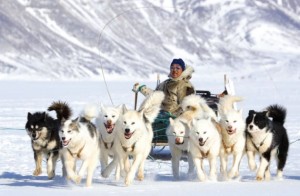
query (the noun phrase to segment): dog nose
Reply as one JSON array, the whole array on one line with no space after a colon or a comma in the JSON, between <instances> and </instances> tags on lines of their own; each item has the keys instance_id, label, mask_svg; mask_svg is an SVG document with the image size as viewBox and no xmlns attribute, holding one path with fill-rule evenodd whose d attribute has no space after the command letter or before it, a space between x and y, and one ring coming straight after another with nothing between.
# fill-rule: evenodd
<instances>
[{"instance_id":1,"label":"dog nose","mask_svg":"<svg viewBox=\"0 0 300 196\"><path fill-rule=\"evenodd\" d=\"M60 138L64 141L66 138L64 137Z\"/></svg>"},{"instance_id":2,"label":"dog nose","mask_svg":"<svg viewBox=\"0 0 300 196\"><path fill-rule=\"evenodd\" d=\"M199 138L199 142L203 143L201 142L203 142L203 138Z\"/></svg>"},{"instance_id":3,"label":"dog nose","mask_svg":"<svg viewBox=\"0 0 300 196\"><path fill-rule=\"evenodd\" d=\"M232 129L232 126L230 125L229 124L228 129Z\"/></svg>"},{"instance_id":4,"label":"dog nose","mask_svg":"<svg viewBox=\"0 0 300 196\"><path fill-rule=\"evenodd\" d=\"M129 133L130 131L129 127L128 129L127 127L125 130L126 133Z\"/></svg>"},{"instance_id":5,"label":"dog nose","mask_svg":"<svg viewBox=\"0 0 300 196\"><path fill-rule=\"evenodd\" d=\"M36 137L36 133L33 133L32 136L34 139Z\"/></svg>"},{"instance_id":6,"label":"dog nose","mask_svg":"<svg viewBox=\"0 0 300 196\"><path fill-rule=\"evenodd\" d=\"M253 127L253 125L249 125L249 129L252 129Z\"/></svg>"},{"instance_id":7,"label":"dog nose","mask_svg":"<svg viewBox=\"0 0 300 196\"><path fill-rule=\"evenodd\" d=\"M111 120L107 120L107 124L112 124L112 121Z\"/></svg>"}]
</instances>

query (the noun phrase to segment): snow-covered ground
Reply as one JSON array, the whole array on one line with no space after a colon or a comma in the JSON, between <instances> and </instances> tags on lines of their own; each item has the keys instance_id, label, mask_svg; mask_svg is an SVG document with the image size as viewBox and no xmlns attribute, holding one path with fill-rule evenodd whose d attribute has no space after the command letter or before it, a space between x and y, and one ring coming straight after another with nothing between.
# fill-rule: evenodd
<instances>
[{"instance_id":1,"label":"snow-covered ground","mask_svg":"<svg viewBox=\"0 0 300 196\"><path fill-rule=\"evenodd\" d=\"M75 117L87 103L101 103L112 105L106 89L104 82L93 82L79 81L75 82L7 81L0 81L0 88L0 191L0 195L85 195L196 195L273 195L299 195L300 187L300 152L300 141L290 145L289 157L284 172L284 180L273 179L268 182L258 182L254 180L255 174L248 169L246 156L243 157L240 170L241 178L237 180L225 182L200 182L196 179L189 179L185 176L187 165L186 161L181 161L182 180L178 181L173 180L170 160L147 160L145 168L146 179L142 182L136 181L129 187L125 187L123 181L116 182L112 175L108 180L100 177L100 167L98 167L94 175L93 185L90 189L85 187L84 183L77 185L65 181L61 175L61 162L59 162L56 170L57 176L52 180L48 180L44 161L42 175L37 177L32 176L34 165L33 155L30 144L30 140L24 129L27 112L44 111L52 101L59 100L67 101L73 109ZM243 108L244 117L246 117L249 109L261 110L270 104L277 103L284 105L288 112L285 125L288 131L290 143L300 138L300 106L299 102L300 98L299 82L283 81L277 82L269 78L253 81L247 79L234 81L237 94L243 96L245 100L238 104L238 108ZM134 95L131 90L134 81L111 82L109 80L108 86L114 106L124 103L130 108L134 106ZM223 78L213 78L209 80L196 80L192 81L198 89L211 90L214 94L223 91ZM274 160L270 170L274 178L276 170ZM147 82L147 85L154 87L156 82ZM142 100L143 96L139 94L138 101ZM207 161L204 168L208 169ZM166 148L163 153L169 153Z\"/></svg>"}]
</instances>

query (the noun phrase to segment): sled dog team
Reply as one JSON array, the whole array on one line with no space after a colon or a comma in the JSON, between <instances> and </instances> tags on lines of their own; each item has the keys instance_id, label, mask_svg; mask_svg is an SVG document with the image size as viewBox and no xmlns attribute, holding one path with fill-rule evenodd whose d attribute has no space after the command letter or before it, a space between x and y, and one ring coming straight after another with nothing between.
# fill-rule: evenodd
<instances>
[{"instance_id":1,"label":"sled dog team","mask_svg":"<svg viewBox=\"0 0 300 196\"><path fill-rule=\"evenodd\" d=\"M61 158L63 165L63 175L76 183L80 183L82 178L86 177L86 185L91 186L94 172L100 159L101 169L101 176L108 177L114 170L116 181L123 177L127 186L131 185L135 177L139 180L144 180L144 172L145 162L151 150L153 135L152 124L159 112L161 103L164 98L163 92L156 91L145 98L138 110L129 110L123 105L116 107L100 106L100 109L88 104L77 118L71 120L72 112L67 103L58 101L52 103L48 111L56 111L57 119L53 118L45 112L28 113L27 122L25 126L27 132L31 139L31 143L34 155L35 165L33 175L37 176L42 173L42 163L43 155L46 155L48 179L52 179L55 175L56 161ZM242 116L242 110L237 110L234 106L235 102L242 101L241 97L227 95L221 98L218 107L218 115L209 107L204 99L196 95L190 95L185 97L181 105L184 112L175 119L170 118L170 124L166 131L169 146L172 158L172 171L175 179L179 179L179 163L184 152L188 154L188 175L192 175L195 169L200 181L211 180L217 180L217 164L219 159L221 176L224 181L239 177L239 167L243 155L247 153L249 168L256 171L256 180L270 180L270 159L275 156L277 163L277 177L281 178L287 157L289 144L287 133L283 125L286 117L286 110L280 105L271 105L261 112L250 110L245 122ZM203 160L208 159L210 168L209 175L205 174ZM255 154L260 155L260 163L258 169L255 160ZM232 155L232 166L228 166L228 158ZM77 172L76 161L81 160L81 165Z\"/></svg>"}]
</instances>

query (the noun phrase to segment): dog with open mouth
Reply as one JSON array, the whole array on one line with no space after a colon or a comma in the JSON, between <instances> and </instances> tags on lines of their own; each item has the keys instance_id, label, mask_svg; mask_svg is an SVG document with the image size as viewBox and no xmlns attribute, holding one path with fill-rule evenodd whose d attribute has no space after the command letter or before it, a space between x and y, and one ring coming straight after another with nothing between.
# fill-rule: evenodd
<instances>
[{"instance_id":1,"label":"dog with open mouth","mask_svg":"<svg viewBox=\"0 0 300 196\"><path fill-rule=\"evenodd\" d=\"M208 159L210 167L209 179L213 181L217 181L217 158L219 157L219 153L221 144L221 138L218 130L215 125L214 119L210 118L193 119L190 132L190 152L192 156L193 160L195 166L197 171L197 175L200 181L205 181L207 178L205 173L203 169L203 160Z\"/></svg>"},{"instance_id":2,"label":"dog with open mouth","mask_svg":"<svg viewBox=\"0 0 300 196\"><path fill-rule=\"evenodd\" d=\"M131 185L137 172L137 176L138 180L144 180L144 166L146 159L151 151L151 147L153 136L152 124L159 112L161 104L164 98L164 93L160 91L155 91L148 96L147 96L137 111L124 109L124 114L120 118L119 124L115 126L119 126L115 140L113 150L114 148L114 156L113 160L106 168L102 173L102 177L108 177L112 170L119 164L121 169L121 171L125 171L125 185ZM132 156L133 160L131 166L128 160L128 156Z\"/></svg>"},{"instance_id":3,"label":"dog with open mouth","mask_svg":"<svg viewBox=\"0 0 300 196\"><path fill-rule=\"evenodd\" d=\"M218 108L218 112L220 116L220 123L222 140L221 145L220 155L221 163L221 171L223 179L224 180L235 178L239 176L239 168L241 160L245 152L246 137L245 126L246 128L245 122L242 115L242 110L237 110L234 105L237 101L242 101L243 99L242 97L229 95L225 95L224 97L220 98ZM232 166L228 172L227 166L228 160L228 156L232 155L234 160Z\"/></svg>"},{"instance_id":4,"label":"dog with open mouth","mask_svg":"<svg viewBox=\"0 0 300 196\"><path fill-rule=\"evenodd\" d=\"M172 158L172 171L174 179L177 180L179 179L179 166L180 160L183 154L187 153L188 163L189 166L188 173L189 178L193 174L194 170L194 165L192 157L189 151L190 150L189 139L190 129L190 125L193 119L197 117L198 118L211 117L215 119L217 118L215 113L207 104L205 100L201 97L197 95L189 95L184 98L181 104L181 108L185 111L175 119L169 118L170 123L166 130L166 134L168 138L168 143Z\"/></svg>"},{"instance_id":5,"label":"dog with open mouth","mask_svg":"<svg viewBox=\"0 0 300 196\"><path fill-rule=\"evenodd\" d=\"M90 121L97 116L98 112L91 105L87 105L84 110L82 114L77 118L73 120L67 120L62 123L61 129L59 132L59 136L63 146L61 150L62 157L64 166L66 170L67 178L73 181L78 184L80 183L82 178L87 170L86 186L91 186L93 174L97 166L100 154L99 139L99 135L94 124ZM76 172L76 164L77 160L82 160L82 164L78 172Z\"/></svg>"},{"instance_id":6,"label":"dog with open mouth","mask_svg":"<svg viewBox=\"0 0 300 196\"><path fill-rule=\"evenodd\" d=\"M100 150L100 154L101 172L107 167L109 159L109 157L113 157L114 154L113 151L114 142L117 130L116 130L118 126L116 126L120 116L123 114L124 105L122 105L115 107L104 106L102 103L100 106L100 111L98 116L96 119L96 125L97 129L99 132Z\"/></svg>"},{"instance_id":7,"label":"dog with open mouth","mask_svg":"<svg viewBox=\"0 0 300 196\"><path fill-rule=\"evenodd\" d=\"M52 118L48 113L44 112L37 112L33 113L33 114L29 112L27 116L27 121L25 127L26 130L31 139L31 145L33 150L35 163L35 169L33 173L34 176L39 176L42 172L42 164L43 154L46 158L47 162L47 170L48 178L51 179L55 176L56 163L59 157L59 151L61 147L60 142L59 135L59 131L61 124L62 119L68 119L71 115L71 110L67 103L59 101L54 102L49 106L48 111L55 111L56 113L57 119Z\"/></svg>"},{"instance_id":8,"label":"dog with open mouth","mask_svg":"<svg viewBox=\"0 0 300 196\"><path fill-rule=\"evenodd\" d=\"M287 111L286 112L286 108L277 104L268 106L264 111L258 112L250 109L247 119L246 117L246 148L249 166L251 170L256 170L255 154L258 154L260 158L260 163L259 167L256 172L256 181L271 180L270 165L271 159L275 158L277 162L277 178L280 179L283 177L283 169L286 163L288 154L289 146L289 141L287 131L284 125L285 120Z\"/></svg>"}]
</instances>

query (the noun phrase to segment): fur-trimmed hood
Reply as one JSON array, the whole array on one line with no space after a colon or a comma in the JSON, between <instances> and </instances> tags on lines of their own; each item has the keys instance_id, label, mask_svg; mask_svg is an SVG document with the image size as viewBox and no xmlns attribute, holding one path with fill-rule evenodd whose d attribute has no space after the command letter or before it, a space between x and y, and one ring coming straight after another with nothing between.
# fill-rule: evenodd
<instances>
[{"instance_id":1,"label":"fur-trimmed hood","mask_svg":"<svg viewBox=\"0 0 300 196\"><path fill-rule=\"evenodd\" d=\"M186 67L184 71L182 73L178 78L173 78L169 75L168 74L169 79L176 80L174 81L183 80L190 80L192 76L193 71L194 73L194 68L188 65L186 65Z\"/></svg>"}]
</instances>

